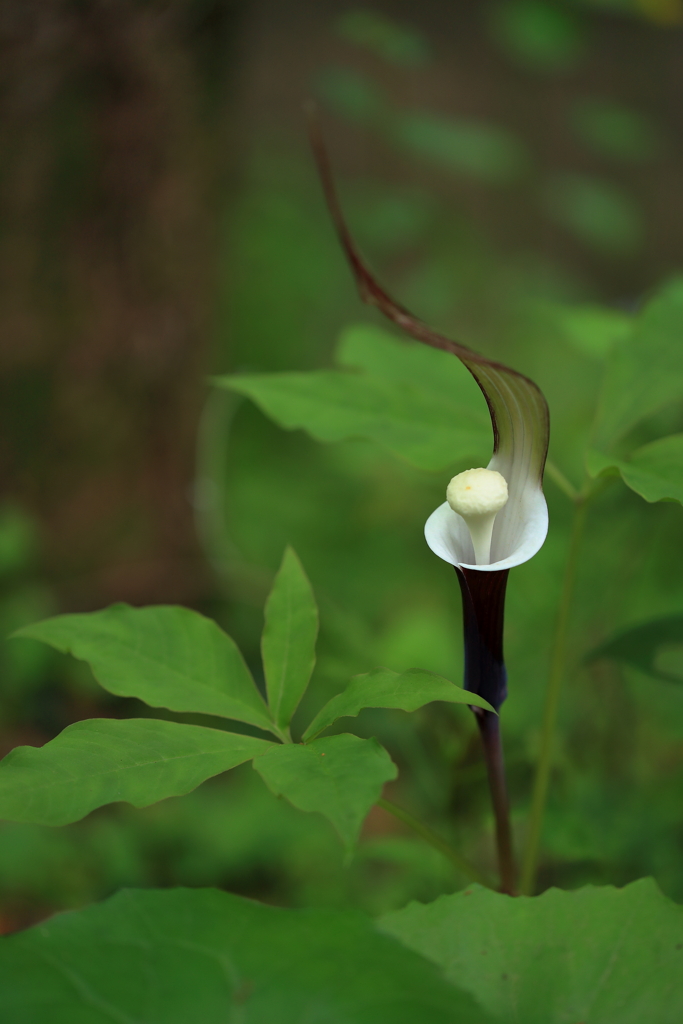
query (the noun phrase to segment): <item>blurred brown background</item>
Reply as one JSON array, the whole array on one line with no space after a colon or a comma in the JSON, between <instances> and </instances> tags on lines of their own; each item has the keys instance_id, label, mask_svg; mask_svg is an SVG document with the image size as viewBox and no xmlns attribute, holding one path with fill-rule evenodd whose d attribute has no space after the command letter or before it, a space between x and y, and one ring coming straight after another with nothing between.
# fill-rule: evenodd
<instances>
[{"instance_id":1,"label":"blurred brown background","mask_svg":"<svg viewBox=\"0 0 683 1024\"><path fill-rule=\"evenodd\" d=\"M512 262L532 255L538 266L559 263L587 289L607 301L630 302L681 262L683 222L681 128L683 121L683 46L678 3L548 5L570 19L568 57L558 74L543 74L496 48L495 3L385 0L371 9L408 23L428 41L435 59L413 71L383 63L333 29L350 5L339 0L175 0L171 2L4 0L0 10L2 48L1 303L1 459L3 492L37 516L42 527L46 574L65 608L94 608L113 599L195 601L213 588L196 543L191 498L195 434L209 365L230 366L231 331L215 317L219 294L229 296L233 274L230 224L241 203L246 164L254 150L265 145L300 156L305 147L300 109L323 67L345 65L373 75L394 107L485 119L512 131L533 154L534 168L513 195L417 163L353 121L332 115L327 126L339 172L420 186L461 209ZM638 252L628 260L604 258L545 216L537 201L543 178L567 166L588 174L604 170L605 158L590 152L566 127L570 105L593 93L636 108L667 136L657 161L629 159L609 166L610 178L634 197L647 224ZM318 212L320 199L311 173L310 204Z\"/></svg>"}]
</instances>

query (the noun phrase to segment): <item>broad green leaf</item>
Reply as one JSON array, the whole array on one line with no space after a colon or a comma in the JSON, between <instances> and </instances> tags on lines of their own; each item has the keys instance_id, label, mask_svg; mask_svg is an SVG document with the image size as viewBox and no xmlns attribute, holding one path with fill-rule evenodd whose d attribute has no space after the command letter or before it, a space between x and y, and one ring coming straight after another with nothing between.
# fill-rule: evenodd
<instances>
[{"instance_id":1,"label":"broad green leaf","mask_svg":"<svg viewBox=\"0 0 683 1024\"><path fill-rule=\"evenodd\" d=\"M174 711L210 714L242 721L273 732L267 708L235 643L211 620L189 609L175 606L155 606L137 609L120 603L98 612L58 616L18 630L12 635L36 639L88 663L99 683L112 694L135 697L154 707L165 707Z\"/></svg>"},{"instance_id":2,"label":"broad green leaf","mask_svg":"<svg viewBox=\"0 0 683 1024\"><path fill-rule=\"evenodd\" d=\"M400 338L386 329L367 324L356 324L348 327L341 332L335 358L342 367L362 371L375 378L416 386L429 395L448 403L458 416L462 415L480 426L482 438L489 444L490 438L489 415L481 392L471 375L451 353Z\"/></svg>"},{"instance_id":3,"label":"broad green leaf","mask_svg":"<svg viewBox=\"0 0 683 1024\"><path fill-rule=\"evenodd\" d=\"M675 500L683 504L683 433L662 438L641 447L632 454L621 470L624 479L628 486L650 502L662 500Z\"/></svg>"},{"instance_id":4,"label":"broad green leaf","mask_svg":"<svg viewBox=\"0 0 683 1024\"><path fill-rule=\"evenodd\" d=\"M42 747L22 746L14 748L0 763L0 819L55 826L77 821L98 807L117 801L125 801L142 808L167 797L186 794L208 778L232 768L267 750L272 744L268 741L205 727L150 719L89 719L71 725Z\"/></svg>"},{"instance_id":5,"label":"broad green leaf","mask_svg":"<svg viewBox=\"0 0 683 1024\"><path fill-rule=\"evenodd\" d=\"M377 669L372 672L355 677L344 691L334 697L324 706L304 733L303 740L312 739L340 717L356 717L363 708L396 708L411 712L435 700L478 706L493 711L489 703L479 696L457 686L443 677L431 672L415 669L400 673L387 669Z\"/></svg>"},{"instance_id":6,"label":"broad green leaf","mask_svg":"<svg viewBox=\"0 0 683 1024\"><path fill-rule=\"evenodd\" d=\"M606 451L612 443L624 435L640 422L674 402L683 400L683 361L681 357L680 340L683 333L683 277L669 283L647 304L635 323L633 332L615 349L607 363L604 383L599 405L594 442L597 450Z\"/></svg>"},{"instance_id":7,"label":"broad green leaf","mask_svg":"<svg viewBox=\"0 0 683 1024\"><path fill-rule=\"evenodd\" d=\"M261 643L269 706L276 723L283 729L287 728L309 682L315 662L315 647L318 629L318 611L311 585L295 552L288 546L265 607L265 625Z\"/></svg>"},{"instance_id":8,"label":"broad green leaf","mask_svg":"<svg viewBox=\"0 0 683 1024\"><path fill-rule=\"evenodd\" d=\"M175 889L171 890L125 890L101 904L63 914L0 941L0 984L3 1020L15 1024L305 1024L493 1024L472 998L445 980L433 964L375 928L373 921L356 912L332 910L284 910L213 889Z\"/></svg>"},{"instance_id":9,"label":"broad green leaf","mask_svg":"<svg viewBox=\"0 0 683 1024\"><path fill-rule=\"evenodd\" d=\"M606 658L634 667L651 676L669 682L683 682L683 615L678 614L663 617L636 625L621 631L591 651L585 660L590 661Z\"/></svg>"},{"instance_id":10,"label":"broad green leaf","mask_svg":"<svg viewBox=\"0 0 683 1024\"><path fill-rule=\"evenodd\" d=\"M303 428L319 441L333 442L352 437L370 438L423 469L438 469L464 458L482 459L490 444L490 428L485 404L465 370L446 353L425 349L417 355L418 346L393 338L390 334L371 328L357 328L343 336L338 358L346 366L359 367L362 372L332 371L231 376L213 379L215 384L249 397L269 416L286 429Z\"/></svg>"},{"instance_id":11,"label":"broad green leaf","mask_svg":"<svg viewBox=\"0 0 683 1024\"><path fill-rule=\"evenodd\" d=\"M618 470L626 485L650 503L662 500L673 500L683 503L683 434L677 434L659 439L638 449L626 460L620 460L594 452L588 453L587 466L591 475L597 476L604 472L608 473L613 470Z\"/></svg>"},{"instance_id":12,"label":"broad green leaf","mask_svg":"<svg viewBox=\"0 0 683 1024\"><path fill-rule=\"evenodd\" d=\"M570 893L552 889L535 898L512 898L475 886L453 895L443 896L427 906L414 903L381 919L381 927L442 967L448 980L471 993L496 1021L529 1024L655 1024L677 1024L683 1017L683 909L664 897L651 879L644 879L620 889L587 887Z\"/></svg>"},{"instance_id":13,"label":"broad green leaf","mask_svg":"<svg viewBox=\"0 0 683 1024\"><path fill-rule=\"evenodd\" d=\"M374 739L362 739L352 734L343 734L313 741L308 745L290 744L275 747L254 760L254 766L275 795L286 797L294 806L304 811L321 813L332 822L347 847L355 844L363 821L370 809L380 797L384 783L396 777L397 770L385 749Z\"/></svg>"},{"instance_id":14,"label":"broad green leaf","mask_svg":"<svg viewBox=\"0 0 683 1024\"><path fill-rule=\"evenodd\" d=\"M586 454L586 468L590 476L595 478L599 476L609 476L614 477L620 475L620 466L625 464L623 461L595 450L589 450Z\"/></svg>"},{"instance_id":15,"label":"broad green leaf","mask_svg":"<svg viewBox=\"0 0 683 1024\"><path fill-rule=\"evenodd\" d=\"M577 349L584 354L601 360L608 356L616 344L627 338L633 328L633 318L621 311L597 305L559 305L551 306L545 305L553 315L553 319L566 339Z\"/></svg>"}]
</instances>

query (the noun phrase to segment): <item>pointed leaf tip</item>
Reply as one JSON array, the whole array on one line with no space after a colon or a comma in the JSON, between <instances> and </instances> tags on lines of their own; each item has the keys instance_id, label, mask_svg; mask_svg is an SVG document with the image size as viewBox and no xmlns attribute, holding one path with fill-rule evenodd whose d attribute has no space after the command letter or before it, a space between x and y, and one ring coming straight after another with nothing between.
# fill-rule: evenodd
<instances>
[{"instance_id":1,"label":"pointed leaf tip","mask_svg":"<svg viewBox=\"0 0 683 1024\"><path fill-rule=\"evenodd\" d=\"M478 706L490 711L494 710L488 702L474 693L464 690L438 674L418 669L411 669L401 673L388 669L380 668L368 673L355 676L344 691L334 697L321 709L304 734L303 739L308 742L342 717L355 717L365 708L390 708L412 712L428 703L435 701Z\"/></svg>"},{"instance_id":2,"label":"pointed leaf tip","mask_svg":"<svg viewBox=\"0 0 683 1024\"><path fill-rule=\"evenodd\" d=\"M16 746L0 763L0 819L51 826L60 826L79 820L96 808L123 800L137 807L144 807L163 799L188 793L206 780L267 751L273 744L269 741L201 726L151 719L88 719L69 726L42 747Z\"/></svg>"},{"instance_id":3,"label":"pointed leaf tip","mask_svg":"<svg viewBox=\"0 0 683 1024\"><path fill-rule=\"evenodd\" d=\"M115 695L138 698L153 707L166 707L173 711L208 714L245 722L267 731L274 731L267 707L235 642L212 620L188 608L163 605L135 608L125 604L117 604L96 612L60 615L23 628L14 635L36 639L88 663L100 685Z\"/></svg>"},{"instance_id":4,"label":"pointed leaf tip","mask_svg":"<svg viewBox=\"0 0 683 1024\"><path fill-rule=\"evenodd\" d=\"M318 611L312 587L295 551L288 545L265 607L265 624L261 644L269 707L278 727L286 729L309 683L315 662L315 649L318 630Z\"/></svg>"}]
</instances>

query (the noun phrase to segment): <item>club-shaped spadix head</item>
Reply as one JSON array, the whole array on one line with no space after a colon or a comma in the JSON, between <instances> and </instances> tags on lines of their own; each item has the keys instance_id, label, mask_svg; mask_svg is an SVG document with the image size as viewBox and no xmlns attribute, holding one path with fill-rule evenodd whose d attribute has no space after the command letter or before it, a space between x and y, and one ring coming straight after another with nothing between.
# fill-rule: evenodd
<instances>
[{"instance_id":1,"label":"club-shaped spadix head","mask_svg":"<svg viewBox=\"0 0 683 1024\"><path fill-rule=\"evenodd\" d=\"M490 551L493 528L497 514L506 505L508 498L508 491L506 479L498 472L482 468L474 468L463 472L452 478L447 488L446 496L448 505L467 525L474 550L477 566L490 563Z\"/></svg>"},{"instance_id":2,"label":"club-shaped spadix head","mask_svg":"<svg viewBox=\"0 0 683 1024\"><path fill-rule=\"evenodd\" d=\"M509 488L509 500L492 522L488 558L477 556L471 528L463 517L455 511L447 501L437 508L428 519L425 528L425 537L431 550L441 558L455 566L486 571L509 569L530 559L542 546L548 531L548 516L546 503L541 487L515 473L516 478ZM487 468L501 472L501 461L494 456ZM510 465L504 467L513 478Z\"/></svg>"}]
</instances>

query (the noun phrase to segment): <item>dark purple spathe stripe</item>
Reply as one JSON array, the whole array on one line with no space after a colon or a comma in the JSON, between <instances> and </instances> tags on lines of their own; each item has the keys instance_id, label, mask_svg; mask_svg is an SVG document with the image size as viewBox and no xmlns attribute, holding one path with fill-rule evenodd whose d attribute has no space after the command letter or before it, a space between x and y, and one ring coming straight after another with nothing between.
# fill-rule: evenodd
<instances>
[{"instance_id":1,"label":"dark purple spathe stripe","mask_svg":"<svg viewBox=\"0 0 683 1024\"><path fill-rule=\"evenodd\" d=\"M464 688L485 698L497 711L507 697L507 676L503 654L503 638L505 594L509 570L485 572L457 566L456 571L462 594L465 662L464 671ZM481 709L471 708L476 713Z\"/></svg>"}]
</instances>

